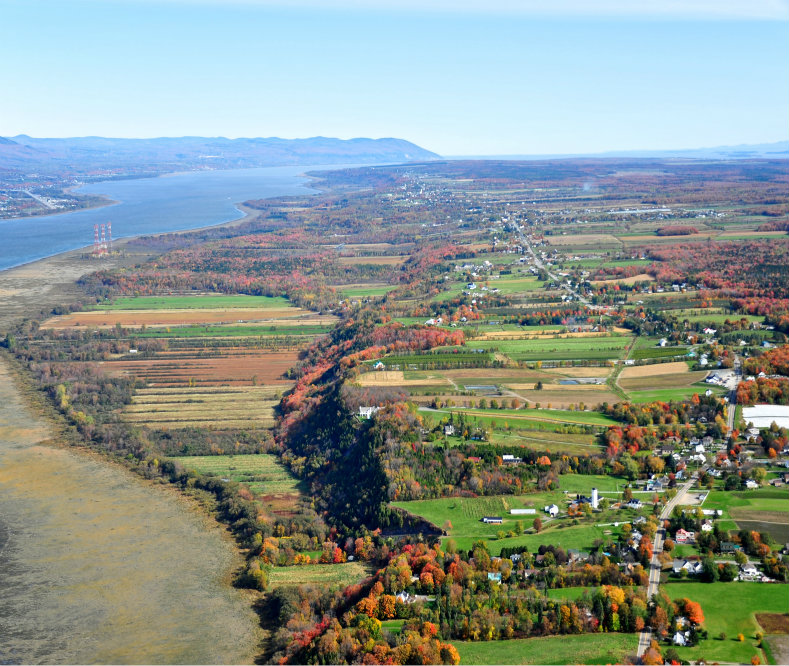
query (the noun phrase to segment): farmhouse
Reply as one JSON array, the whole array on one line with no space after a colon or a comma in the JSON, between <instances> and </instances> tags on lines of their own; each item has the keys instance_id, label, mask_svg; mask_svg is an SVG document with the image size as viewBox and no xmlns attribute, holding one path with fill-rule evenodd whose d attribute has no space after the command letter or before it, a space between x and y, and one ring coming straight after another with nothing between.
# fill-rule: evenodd
<instances>
[{"instance_id":1,"label":"farmhouse","mask_svg":"<svg viewBox=\"0 0 789 666\"><path fill-rule=\"evenodd\" d=\"M675 538L675 542L681 544L686 544L695 542L695 532L685 530L681 528L676 532Z\"/></svg>"},{"instance_id":2,"label":"farmhouse","mask_svg":"<svg viewBox=\"0 0 789 666\"><path fill-rule=\"evenodd\" d=\"M683 569L690 575L696 575L701 574L703 570L703 564L699 561L693 561L685 559L674 559L672 569L675 574L679 574Z\"/></svg>"},{"instance_id":3,"label":"farmhouse","mask_svg":"<svg viewBox=\"0 0 789 666\"><path fill-rule=\"evenodd\" d=\"M366 420L371 419L373 415L379 411L379 407L375 406L359 406L359 417Z\"/></svg>"},{"instance_id":4,"label":"farmhouse","mask_svg":"<svg viewBox=\"0 0 789 666\"><path fill-rule=\"evenodd\" d=\"M544 507L544 511L550 515L551 517L555 517L559 514L559 509L557 505L553 504Z\"/></svg>"}]
</instances>

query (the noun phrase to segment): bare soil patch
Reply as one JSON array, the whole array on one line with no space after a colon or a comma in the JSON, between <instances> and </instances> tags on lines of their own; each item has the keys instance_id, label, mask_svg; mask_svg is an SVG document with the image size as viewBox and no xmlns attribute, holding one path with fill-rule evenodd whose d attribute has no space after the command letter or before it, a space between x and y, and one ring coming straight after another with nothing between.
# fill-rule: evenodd
<instances>
[{"instance_id":1,"label":"bare soil patch","mask_svg":"<svg viewBox=\"0 0 789 666\"><path fill-rule=\"evenodd\" d=\"M789 613L780 614L778 613L756 613L755 616L757 621L764 631L765 634L789 634Z\"/></svg>"},{"instance_id":2,"label":"bare soil patch","mask_svg":"<svg viewBox=\"0 0 789 666\"><path fill-rule=\"evenodd\" d=\"M130 361L112 361L101 364L105 371L136 376L155 386L182 386L190 383L204 385L215 385L226 384L231 386L260 384L280 386L284 390L295 383L281 376L297 362L298 352L271 352L265 353L213 358L197 358L172 360L164 359L150 359Z\"/></svg>"},{"instance_id":3,"label":"bare soil patch","mask_svg":"<svg viewBox=\"0 0 789 666\"><path fill-rule=\"evenodd\" d=\"M652 281L656 278L646 273L636 275L625 278L620 278L601 280L591 281L594 286L617 283L622 284L631 285L639 282Z\"/></svg>"},{"instance_id":4,"label":"bare soil patch","mask_svg":"<svg viewBox=\"0 0 789 666\"><path fill-rule=\"evenodd\" d=\"M403 371L374 371L361 374L356 381L361 386L445 386L451 384L447 379L437 375L430 375L423 379L405 379Z\"/></svg>"},{"instance_id":5,"label":"bare soil patch","mask_svg":"<svg viewBox=\"0 0 789 666\"><path fill-rule=\"evenodd\" d=\"M689 373L689 366L683 361L677 361L679 362L661 363L638 366L629 366L624 369L620 375L620 379L628 379L644 377L652 377L662 375ZM707 374L704 371L702 378Z\"/></svg>"},{"instance_id":6,"label":"bare soil patch","mask_svg":"<svg viewBox=\"0 0 789 666\"><path fill-rule=\"evenodd\" d=\"M102 311L80 312L50 318L42 324L41 328L61 329L68 328L110 328L120 324L125 327L158 326L175 326L206 323L205 324L262 322L296 318L315 314L299 308L233 308L231 309L206 309L114 311Z\"/></svg>"}]
</instances>

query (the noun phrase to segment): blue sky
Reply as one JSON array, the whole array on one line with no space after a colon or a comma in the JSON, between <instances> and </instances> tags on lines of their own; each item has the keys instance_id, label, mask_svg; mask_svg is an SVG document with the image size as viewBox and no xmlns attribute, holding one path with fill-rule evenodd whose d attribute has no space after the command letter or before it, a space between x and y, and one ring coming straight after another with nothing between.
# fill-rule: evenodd
<instances>
[{"instance_id":1,"label":"blue sky","mask_svg":"<svg viewBox=\"0 0 789 666\"><path fill-rule=\"evenodd\" d=\"M789 3L785 0L453 0L288 0L0 0L0 57L4 71L0 101L0 135L67 136L273 136L402 137L445 155L572 153L636 149L664 149L789 140Z\"/></svg>"}]
</instances>

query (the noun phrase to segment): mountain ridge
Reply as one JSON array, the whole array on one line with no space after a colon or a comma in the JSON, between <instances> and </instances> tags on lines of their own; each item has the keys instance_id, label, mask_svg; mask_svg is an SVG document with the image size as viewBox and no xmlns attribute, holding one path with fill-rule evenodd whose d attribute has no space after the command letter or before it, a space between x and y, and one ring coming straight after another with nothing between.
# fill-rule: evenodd
<instances>
[{"instance_id":1,"label":"mountain ridge","mask_svg":"<svg viewBox=\"0 0 789 666\"><path fill-rule=\"evenodd\" d=\"M45 170L83 170L145 165L166 169L211 167L224 168L350 163L397 163L438 159L439 155L406 140L391 137L374 139L359 137L346 140L327 137L313 137L301 139L284 139L277 137L256 137L229 139L225 137L162 137L133 139L95 136L58 138L39 138L21 134L13 137L0 138L0 168L11 169L35 168Z\"/></svg>"}]
</instances>

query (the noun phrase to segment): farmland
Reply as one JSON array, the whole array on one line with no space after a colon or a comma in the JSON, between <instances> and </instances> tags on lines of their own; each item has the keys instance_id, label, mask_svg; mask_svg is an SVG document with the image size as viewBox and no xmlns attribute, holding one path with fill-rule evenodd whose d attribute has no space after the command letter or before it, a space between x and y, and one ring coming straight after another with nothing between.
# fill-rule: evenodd
<instances>
[{"instance_id":1,"label":"farmland","mask_svg":"<svg viewBox=\"0 0 789 666\"><path fill-rule=\"evenodd\" d=\"M370 567L364 563L354 562L349 562L342 564L314 564L291 567L274 567L269 572L269 583L273 588L282 587L307 585L318 586L322 588L340 589L361 581L372 573Z\"/></svg>"},{"instance_id":2,"label":"farmland","mask_svg":"<svg viewBox=\"0 0 789 666\"><path fill-rule=\"evenodd\" d=\"M755 617L755 613L789 613L789 598L784 585L768 585L757 583L678 583L670 582L664 588L671 599L688 598L701 604L705 619L704 625L710 637L693 647L676 647L677 651L682 658L688 660L704 659L710 661L749 663L754 654L761 654L756 644L755 633L762 630ZM740 632L746 639L741 642L736 638ZM725 639L718 638L721 632L725 633Z\"/></svg>"},{"instance_id":3,"label":"farmland","mask_svg":"<svg viewBox=\"0 0 789 666\"><path fill-rule=\"evenodd\" d=\"M248 387L208 387L200 389L184 388L158 388L138 389L129 405L124 408L123 417L127 422L161 428L173 429L199 426L223 429L234 428L270 428L274 423L274 407L278 402L276 397L280 389L273 387Z\"/></svg>"},{"instance_id":4,"label":"farmland","mask_svg":"<svg viewBox=\"0 0 789 666\"><path fill-rule=\"evenodd\" d=\"M101 303L95 307L99 310L111 310L115 311L136 310L230 309L240 308L249 310L272 309L281 310L292 306L287 299L282 297L255 296L239 294L232 295L220 294L203 294L201 295L167 296L133 297L121 297L109 303Z\"/></svg>"},{"instance_id":5,"label":"farmland","mask_svg":"<svg viewBox=\"0 0 789 666\"><path fill-rule=\"evenodd\" d=\"M632 634L584 634L577 635L494 641L455 643L461 656L461 664L599 664L624 663L627 656L635 654L637 643L637 636Z\"/></svg>"},{"instance_id":6,"label":"farmland","mask_svg":"<svg viewBox=\"0 0 789 666\"><path fill-rule=\"evenodd\" d=\"M474 347L500 352L515 361L570 360L613 359L621 356L630 339L624 336L602 336L596 337L544 339L502 340L491 341L485 340L479 341L475 339L472 343Z\"/></svg>"},{"instance_id":7,"label":"farmland","mask_svg":"<svg viewBox=\"0 0 789 666\"><path fill-rule=\"evenodd\" d=\"M235 353L231 352L217 354L212 358L204 358L197 352L192 354L184 353L174 357L111 361L104 364L107 370L112 373L140 378L151 386L163 387L178 386L250 386L258 384L277 386L283 390L291 386L292 382L281 377L294 364L298 356L296 352L258 352L242 350Z\"/></svg>"},{"instance_id":8,"label":"farmland","mask_svg":"<svg viewBox=\"0 0 789 666\"><path fill-rule=\"evenodd\" d=\"M251 455L227 455L175 457L171 459L184 466L187 470L191 469L207 475L240 483L246 487L261 500L268 509L277 515L288 516L292 514L295 506L302 496L303 487L295 477L270 454L255 454Z\"/></svg>"}]
</instances>

